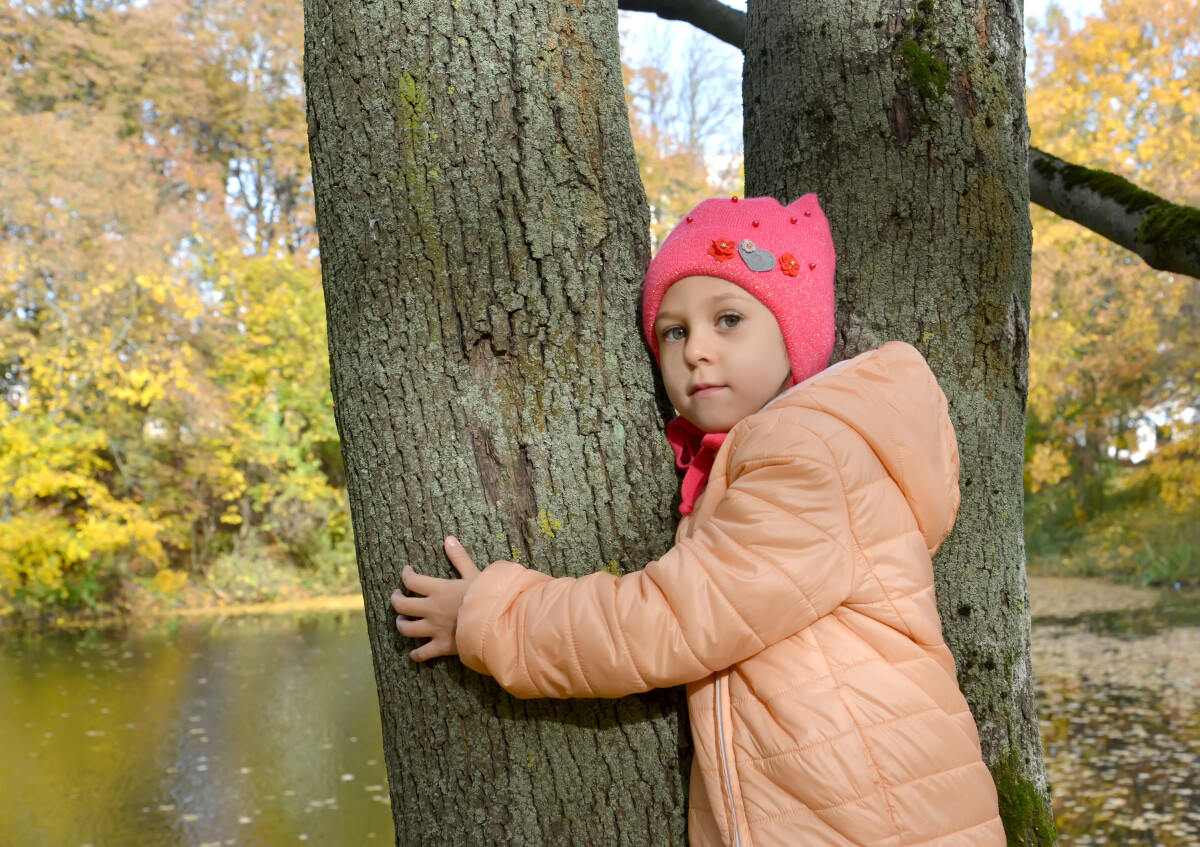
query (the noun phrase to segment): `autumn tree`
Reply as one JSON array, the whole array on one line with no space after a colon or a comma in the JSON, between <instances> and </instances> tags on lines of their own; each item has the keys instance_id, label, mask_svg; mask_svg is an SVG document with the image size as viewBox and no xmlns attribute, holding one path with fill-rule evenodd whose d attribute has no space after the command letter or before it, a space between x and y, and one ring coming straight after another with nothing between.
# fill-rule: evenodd
<instances>
[{"instance_id":1,"label":"autumn tree","mask_svg":"<svg viewBox=\"0 0 1200 847\"><path fill-rule=\"evenodd\" d=\"M1050 513L1045 521L1063 536L1103 511L1113 472L1141 452L1146 458L1118 478L1126 490L1142 488L1117 533L1117 547L1133 547L1132 555L1146 555L1146 546L1159 541L1148 525L1163 502L1174 511L1181 526L1200 501L1200 471L1194 458L1200 448L1200 430L1187 411L1200 405L1197 372L1200 367L1200 282L1180 274L1153 270L1120 247L1047 212L1034 209L1035 227L1028 486ZM1112 2L1077 31L1061 12L1052 11L1046 22L1035 26L1029 109L1034 143L1068 161L1083 161L1188 206L1200 205L1200 93L1193 82L1200 74L1200 6L1189 0L1168 0L1149 10L1130 2Z\"/></svg>"},{"instance_id":2,"label":"autumn tree","mask_svg":"<svg viewBox=\"0 0 1200 847\"><path fill-rule=\"evenodd\" d=\"M680 46L668 39L661 28L644 34L634 49L622 50L638 57L622 63L623 80L638 168L650 207L652 248L656 248L676 221L701 200L714 193L733 194L742 191L740 163L740 144L730 145L730 132L739 102L727 95L736 80L727 55L712 55L708 48L712 40L696 31Z\"/></svg>"},{"instance_id":3,"label":"autumn tree","mask_svg":"<svg viewBox=\"0 0 1200 847\"><path fill-rule=\"evenodd\" d=\"M214 157L224 166L227 202L245 243L264 256L280 249L304 265L317 246L304 116L302 65L303 20L294 5L273 0L197 0L194 12L205 34L205 54L210 62L209 85L215 103L213 124L204 131Z\"/></svg>"},{"instance_id":4,"label":"autumn tree","mask_svg":"<svg viewBox=\"0 0 1200 847\"><path fill-rule=\"evenodd\" d=\"M309 256L315 248L299 75L300 19L286 4L264 0L247 12L241 3L164 1L152 3L13 4L0 11L0 55L7 70L0 83L0 270L0 387L0 614L120 606L130 578L178 588L187 572L200 579L215 559L254 536L278 556L311 568L347 530L337 475L325 362L312 354L324 332L318 276Z\"/></svg>"},{"instance_id":5,"label":"autumn tree","mask_svg":"<svg viewBox=\"0 0 1200 847\"><path fill-rule=\"evenodd\" d=\"M139 450L123 436L141 430L145 409L174 395L192 367L188 348L178 342L183 323L203 311L199 293L178 285L169 260L204 204L185 177L206 167L174 132L187 119L168 105L198 96L192 75L200 66L177 54L182 38L151 14L124 16L97 3L63 14L10 6L5 15L5 65L0 135L5 155L0 188L4 198L0 257L6 278L0 302L0 349L4 350L11 408L0 423L0 477L6 524L0 544L0 586L20 603L95 601L111 574L88 567L90 561L122 554L152 564L166 564L161 525L139 502L140 479L130 470ZM174 60L186 73L179 79L153 73ZM118 46L122 35L139 46L135 53Z\"/></svg>"}]
</instances>

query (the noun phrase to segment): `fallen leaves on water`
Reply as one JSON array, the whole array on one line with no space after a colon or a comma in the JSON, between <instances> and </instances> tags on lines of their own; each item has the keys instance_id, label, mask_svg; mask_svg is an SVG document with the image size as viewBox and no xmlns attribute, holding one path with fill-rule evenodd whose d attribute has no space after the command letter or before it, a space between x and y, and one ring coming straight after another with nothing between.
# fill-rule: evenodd
<instances>
[{"instance_id":1,"label":"fallen leaves on water","mask_svg":"<svg viewBox=\"0 0 1200 847\"><path fill-rule=\"evenodd\" d=\"M1074 618L1034 619L1033 662L1038 686L1041 729L1061 845L1145 844L1178 847L1200 843L1200 791L1193 787L1200 764L1200 719L1196 712L1198 674L1196 656L1200 654L1200 615L1189 621L1179 610L1193 608L1195 604L1150 597L1157 603L1126 602L1123 614L1103 610L1104 602L1075 605L1090 611ZM1107 591L1114 586L1096 585L1102 594L1128 601L1136 595ZM1171 619L1172 626L1157 631L1141 619Z\"/></svg>"}]
</instances>

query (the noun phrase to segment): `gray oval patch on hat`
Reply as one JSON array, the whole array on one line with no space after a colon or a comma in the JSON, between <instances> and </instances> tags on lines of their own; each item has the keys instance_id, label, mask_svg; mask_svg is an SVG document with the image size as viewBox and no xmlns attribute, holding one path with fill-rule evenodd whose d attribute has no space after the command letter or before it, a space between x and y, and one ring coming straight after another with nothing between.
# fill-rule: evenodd
<instances>
[{"instance_id":1,"label":"gray oval patch on hat","mask_svg":"<svg viewBox=\"0 0 1200 847\"><path fill-rule=\"evenodd\" d=\"M749 269L758 272L764 272L772 270L776 264L776 259L771 253L758 247L750 240L744 239L738 245L739 254Z\"/></svg>"}]
</instances>

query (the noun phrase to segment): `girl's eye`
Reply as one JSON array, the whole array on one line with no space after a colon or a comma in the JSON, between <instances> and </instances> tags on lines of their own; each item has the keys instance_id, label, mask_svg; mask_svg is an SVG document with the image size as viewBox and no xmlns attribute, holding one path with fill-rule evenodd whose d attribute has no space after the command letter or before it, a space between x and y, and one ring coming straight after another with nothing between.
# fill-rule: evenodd
<instances>
[{"instance_id":1,"label":"girl's eye","mask_svg":"<svg viewBox=\"0 0 1200 847\"><path fill-rule=\"evenodd\" d=\"M739 324L742 319L742 316L736 313L724 313L718 317L718 325L723 328L727 329L731 329Z\"/></svg>"},{"instance_id":2,"label":"girl's eye","mask_svg":"<svg viewBox=\"0 0 1200 847\"><path fill-rule=\"evenodd\" d=\"M663 339L666 341L679 341L683 339L683 328L678 326L673 326L666 329L663 333Z\"/></svg>"}]
</instances>

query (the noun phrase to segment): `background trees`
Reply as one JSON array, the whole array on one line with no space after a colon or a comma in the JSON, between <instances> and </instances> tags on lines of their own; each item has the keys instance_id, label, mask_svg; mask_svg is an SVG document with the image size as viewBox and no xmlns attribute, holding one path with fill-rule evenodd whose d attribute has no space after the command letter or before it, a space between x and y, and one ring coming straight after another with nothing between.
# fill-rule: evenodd
<instances>
[{"instance_id":1,"label":"background trees","mask_svg":"<svg viewBox=\"0 0 1200 847\"><path fill-rule=\"evenodd\" d=\"M1067 162L1031 146L1027 158L1029 196L1032 202L1085 227L1139 255L1154 269L1200 277L1200 209L1171 202L1131 183L1113 173ZM618 0L621 10L653 12L664 19L685 21L740 50L745 44L747 29L745 13L716 0ZM921 64L920 73L928 82L940 81L944 63L938 58L933 65ZM916 8L915 18L929 20L936 9L928 4ZM803 18L806 5L797 3L790 9ZM919 55L909 52L905 58L911 63L919 61Z\"/></svg>"},{"instance_id":2,"label":"background trees","mask_svg":"<svg viewBox=\"0 0 1200 847\"><path fill-rule=\"evenodd\" d=\"M225 596L262 594L263 558L305 563L312 577L341 568L348 575L349 546L334 543L348 535L322 345L324 334L300 85L298 16L282 4L187 3L164 0L150 4L94 3L9 5L1 12L0 185L0 381L5 401L0 431L0 611L94 607L123 602L131 579L172 591L224 556L255 549L250 572L229 572L215 587Z\"/></svg>"},{"instance_id":3,"label":"background trees","mask_svg":"<svg viewBox=\"0 0 1200 847\"><path fill-rule=\"evenodd\" d=\"M238 256L270 256L290 286L315 292L313 206L301 109L300 15L277 4L159 1L141 8L112 3L26 4L5 10L0 115L4 275L0 383L10 406L57 411L73 396L74 413L34 426L31 413L6 421L7 543L6 596L21 603L83 605L114 594L130 567L146 581L167 566L162 585L179 585L183 569L198 575L236 547L273 550L278 560L314 558L262 532L276 486L245 485L211 458L185 458L200 449L171 439L158 417L207 419L224 440L237 428L218 402L219 385L198 378L210 353L223 349L239 324L213 315L239 277ZM1113 554L1076 562L1077 568L1168 579L1183 577L1197 539L1179 531L1196 479L1187 387L1195 384L1193 281L1146 271L1128 254L1036 209L1029 468L1035 562L1092 532L1079 548ZM1034 142L1064 158L1115 172L1182 204L1194 203L1194 54L1194 4L1175 0L1134 21L1129 3L1115 3L1078 33L1059 15L1036 29L1030 71ZM651 205L653 238L704 192L737 192L704 158L704 126L721 125L722 84L641 49L628 55L626 91L637 154ZM341 481L335 432L327 420L304 435L331 487L306 507L307 523L329 527L317 553L346 567L345 508L331 506ZM262 350L296 341L299 305L289 320L269 320ZM288 475L284 461L246 471L253 477ZM1160 524L1149 549L1128 528ZM85 545L75 533L86 515L100 528ZM1184 511L1146 512L1144 505L1159 499ZM239 307L264 316L263 308L239 295ZM705 57L704 50L684 39L686 57ZM1151 461L1125 469L1141 446ZM74 385L53 401L56 377ZM153 508L137 491L158 491ZM307 404L324 393L309 385ZM212 274L226 271L219 292Z\"/></svg>"},{"instance_id":4,"label":"background trees","mask_svg":"<svg viewBox=\"0 0 1200 847\"><path fill-rule=\"evenodd\" d=\"M633 41L632 49L623 51L622 70L631 129L641 178L650 207L652 248L656 248L677 220L704 198L716 194L736 194L742 191L740 98L730 95L740 85L739 72L724 49L696 30L680 43L668 37L661 23L642 30L636 38L623 34L623 41ZM629 53L637 58L625 60Z\"/></svg>"},{"instance_id":5,"label":"background trees","mask_svg":"<svg viewBox=\"0 0 1200 847\"><path fill-rule=\"evenodd\" d=\"M1200 283L1193 277L1153 271L1125 250L1044 211L1035 209L1027 486L1031 494L1030 548L1036 567L1065 557L1076 572L1112 574L1147 582L1193 581L1200 533L1194 520L1200 489L1197 369L1200 365ZM1058 156L1117 174L1184 205L1200 205L1200 48L1200 6L1188 0L1173 0L1145 10L1130 2L1106 3L1104 16L1075 31L1062 13L1054 12L1032 31L1029 109L1033 143Z\"/></svg>"}]
</instances>

